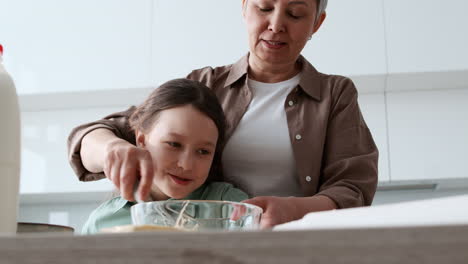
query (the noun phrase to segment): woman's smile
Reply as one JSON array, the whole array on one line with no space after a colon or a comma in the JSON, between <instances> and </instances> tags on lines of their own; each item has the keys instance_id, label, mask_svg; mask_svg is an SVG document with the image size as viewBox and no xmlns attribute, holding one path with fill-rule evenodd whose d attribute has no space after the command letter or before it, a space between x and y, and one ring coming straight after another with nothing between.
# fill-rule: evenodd
<instances>
[{"instance_id":1,"label":"woman's smile","mask_svg":"<svg viewBox=\"0 0 468 264\"><path fill-rule=\"evenodd\" d=\"M284 47L286 47L287 43L278 41L264 40L262 40L262 42L265 47L269 49L276 49L274 50L280 49Z\"/></svg>"}]
</instances>

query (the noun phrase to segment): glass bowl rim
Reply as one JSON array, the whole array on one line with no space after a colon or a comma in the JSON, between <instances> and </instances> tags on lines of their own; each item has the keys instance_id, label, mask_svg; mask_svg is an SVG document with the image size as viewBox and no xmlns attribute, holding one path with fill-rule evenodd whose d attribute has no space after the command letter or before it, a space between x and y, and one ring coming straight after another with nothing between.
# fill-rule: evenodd
<instances>
[{"instance_id":1,"label":"glass bowl rim","mask_svg":"<svg viewBox=\"0 0 468 264\"><path fill-rule=\"evenodd\" d=\"M228 201L212 200L193 200L187 199L189 200L173 200L153 201L145 202L141 203L137 203L130 207L135 207L135 210L140 204L140 206L152 204L156 204L175 203L183 203L189 201L187 202L194 203L201 203L222 204L235 204L247 207L247 208L251 209L256 213L260 215L263 214L263 209L259 206L247 203L239 202Z\"/></svg>"}]
</instances>

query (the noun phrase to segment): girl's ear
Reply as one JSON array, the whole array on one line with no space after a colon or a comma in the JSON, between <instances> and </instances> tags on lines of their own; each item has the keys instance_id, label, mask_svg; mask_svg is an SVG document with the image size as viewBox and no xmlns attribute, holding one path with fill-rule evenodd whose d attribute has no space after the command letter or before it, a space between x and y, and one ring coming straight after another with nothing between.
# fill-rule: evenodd
<instances>
[{"instance_id":1,"label":"girl's ear","mask_svg":"<svg viewBox=\"0 0 468 264\"><path fill-rule=\"evenodd\" d=\"M145 134L137 130L135 133L136 133L136 143L137 147L145 147Z\"/></svg>"}]
</instances>

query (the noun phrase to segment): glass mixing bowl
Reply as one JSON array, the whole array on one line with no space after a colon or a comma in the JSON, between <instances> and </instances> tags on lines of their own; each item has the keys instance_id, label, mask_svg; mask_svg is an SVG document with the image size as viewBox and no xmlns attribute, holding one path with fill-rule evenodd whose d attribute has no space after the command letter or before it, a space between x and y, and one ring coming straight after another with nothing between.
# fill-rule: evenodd
<instances>
[{"instance_id":1,"label":"glass mixing bowl","mask_svg":"<svg viewBox=\"0 0 468 264\"><path fill-rule=\"evenodd\" d=\"M131 208L132 221L134 225L142 226L144 225L174 227L184 230L194 230L229 231L252 230L258 229L261 216L263 212L262 208L254 205L244 203L223 201L175 200L170 200L166 201L158 201L134 204Z\"/></svg>"}]
</instances>

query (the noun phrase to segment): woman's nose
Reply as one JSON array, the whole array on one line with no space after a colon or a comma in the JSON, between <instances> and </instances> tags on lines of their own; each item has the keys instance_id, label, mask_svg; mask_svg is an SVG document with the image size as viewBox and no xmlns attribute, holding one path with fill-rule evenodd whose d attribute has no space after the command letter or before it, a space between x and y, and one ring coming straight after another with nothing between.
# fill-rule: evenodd
<instances>
[{"instance_id":1,"label":"woman's nose","mask_svg":"<svg viewBox=\"0 0 468 264\"><path fill-rule=\"evenodd\" d=\"M275 13L271 14L269 22L268 30L272 31L273 33L277 33L284 32L285 30L284 18L283 15L278 12L273 12Z\"/></svg>"}]
</instances>

